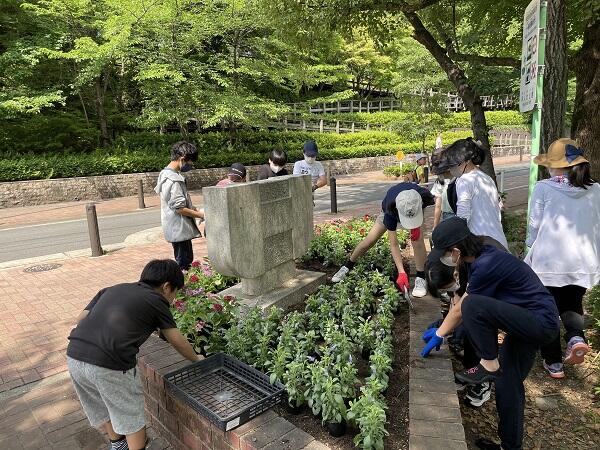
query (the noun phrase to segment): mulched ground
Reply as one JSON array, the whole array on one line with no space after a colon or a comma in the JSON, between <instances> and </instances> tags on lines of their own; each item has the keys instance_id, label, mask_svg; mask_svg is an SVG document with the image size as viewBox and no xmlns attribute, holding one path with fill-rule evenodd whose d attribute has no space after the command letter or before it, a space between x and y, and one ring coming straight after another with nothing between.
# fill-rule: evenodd
<instances>
[{"instance_id":1,"label":"mulched ground","mask_svg":"<svg viewBox=\"0 0 600 450\"><path fill-rule=\"evenodd\" d=\"M566 377L561 380L551 379L543 368L539 354L533 369L526 381L525 437L523 445L523 449L547 450L545 449L560 450L589 449L600 448L600 398L593 395L593 386L598 384L598 368L593 365L598 363L599 356L598 352L593 352L586 357L585 363L577 366L565 366ZM475 440L481 436L498 442L496 431L497 427L497 418L494 396L480 408L469 407L464 400L464 394L460 394L461 410L469 449L476 449ZM463 368L458 362L456 368Z\"/></svg>"}]
</instances>

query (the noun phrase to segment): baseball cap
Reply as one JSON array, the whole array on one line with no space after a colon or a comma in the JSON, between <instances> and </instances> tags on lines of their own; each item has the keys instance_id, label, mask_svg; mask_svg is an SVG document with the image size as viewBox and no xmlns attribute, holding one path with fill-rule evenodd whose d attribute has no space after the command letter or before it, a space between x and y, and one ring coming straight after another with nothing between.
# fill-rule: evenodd
<instances>
[{"instance_id":1,"label":"baseball cap","mask_svg":"<svg viewBox=\"0 0 600 450\"><path fill-rule=\"evenodd\" d=\"M243 180L246 176L246 169L244 165L240 163L236 163L232 164L229 170L228 175L239 176Z\"/></svg>"},{"instance_id":2,"label":"baseball cap","mask_svg":"<svg viewBox=\"0 0 600 450\"><path fill-rule=\"evenodd\" d=\"M438 261L444 254L447 249L455 245L468 237L471 233L464 219L455 216L447 219L439 223L433 231L432 236L433 249L431 251L429 257L431 261Z\"/></svg>"},{"instance_id":3,"label":"baseball cap","mask_svg":"<svg viewBox=\"0 0 600 450\"><path fill-rule=\"evenodd\" d=\"M309 140L304 143L303 149L303 153L307 156L312 157L316 157L318 153L318 148L316 142L313 140Z\"/></svg>"},{"instance_id":4,"label":"baseball cap","mask_svg":"<svg viewBox=\"0 0 600 450\"><path fill-rule=\"evenodd\" d=\"M417 161L423 158L425 158L428 156L424 153L416 153L415 156L415 161Z\"/></svg>"},{"instance_id":5,"label":"baseball cap","mask_svg":"<svg viewBox=\"0 0 600 450\"><path fill-rule=\"evenodd\" d=\"M400 192L396 197L395 201L401 226L406 229L414 229L420 227L423 222L422 197L415 189L408 189Z\"/></svg>"}]
</instances>

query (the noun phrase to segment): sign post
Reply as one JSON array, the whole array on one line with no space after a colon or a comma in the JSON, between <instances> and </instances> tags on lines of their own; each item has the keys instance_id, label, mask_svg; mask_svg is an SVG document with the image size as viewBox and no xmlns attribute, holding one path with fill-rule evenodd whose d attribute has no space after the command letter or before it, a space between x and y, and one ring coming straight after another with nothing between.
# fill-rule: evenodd
<instances>
[{"instance_id":1,"label":"sign post","mask_svg":"<svg viewBox=\"0 0 600 450\"><path fill-rule=\"evenodd\" d=\"M533 158L539 154L543 98L543 81L545 58L546 24L547 14L547 0L531 0L525 11L523 25L523 36L521 62L521 74L519 112L533 111L531 134L530 169L528 195L528 204L534 186L538 177L538 166L533 162ZM529 205L528 207L528 218L529 216Z\"/></svg>"}]
</instances>

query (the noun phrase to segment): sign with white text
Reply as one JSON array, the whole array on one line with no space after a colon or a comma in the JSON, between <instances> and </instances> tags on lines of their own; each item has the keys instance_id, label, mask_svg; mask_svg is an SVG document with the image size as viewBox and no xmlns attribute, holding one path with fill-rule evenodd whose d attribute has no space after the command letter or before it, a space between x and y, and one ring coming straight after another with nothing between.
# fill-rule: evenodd
<instances>
[{"instance_id":1,"label":"sign with white text","mask_svg":"<svg viewBox=\"0 0 600 450\"><path fill-rule=\"evenodd\" d=\"M523 39L522 44L521 67L520 96L519 106L520 112L532 111L536 103L536 92L538 72L539 40L540 10L540 0L532 0L525 11L523 23Z\"/></svg>"}]
</instances>

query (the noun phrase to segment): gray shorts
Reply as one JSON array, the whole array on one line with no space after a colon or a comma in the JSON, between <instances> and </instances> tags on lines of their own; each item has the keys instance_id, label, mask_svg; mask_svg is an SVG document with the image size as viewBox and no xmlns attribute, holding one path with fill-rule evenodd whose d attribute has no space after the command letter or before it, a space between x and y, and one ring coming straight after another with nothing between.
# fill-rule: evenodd
<instances>
[{"instance_id":1,"label":"gray shorts","mask_svg":"<svg viewBox=\"0 0 600 450\"><path fill-rule=\"evenodd\" d=\"M122 435L129 435L141 430L145 426L144 401L139 375L135 368L125 372L101 367L67 357L67 364L74 387L82 405L84 411L91 425L97 428L110 420L115 433Z\"/></svg>"}]
</instances>

